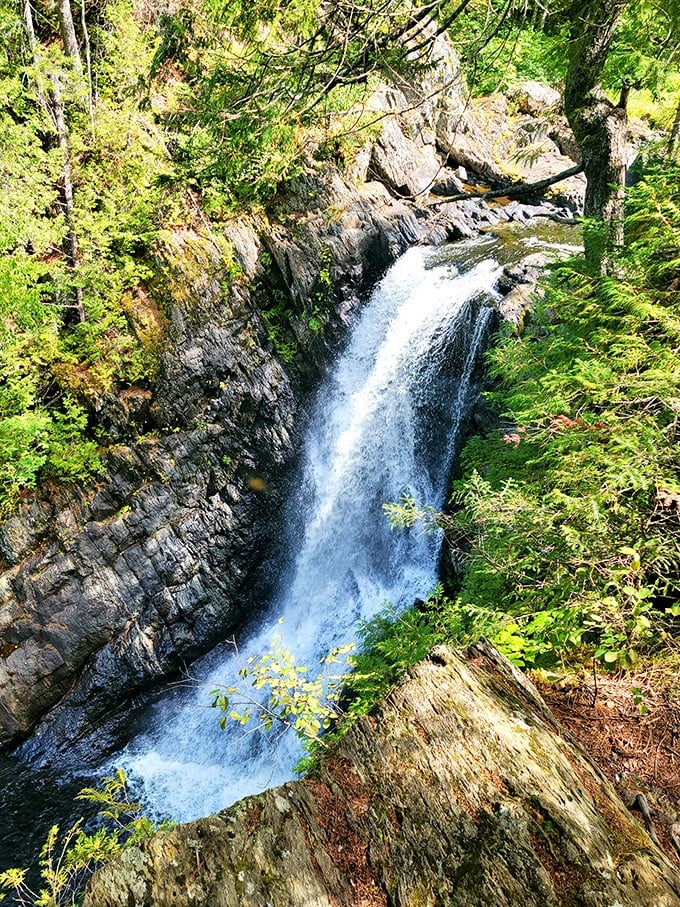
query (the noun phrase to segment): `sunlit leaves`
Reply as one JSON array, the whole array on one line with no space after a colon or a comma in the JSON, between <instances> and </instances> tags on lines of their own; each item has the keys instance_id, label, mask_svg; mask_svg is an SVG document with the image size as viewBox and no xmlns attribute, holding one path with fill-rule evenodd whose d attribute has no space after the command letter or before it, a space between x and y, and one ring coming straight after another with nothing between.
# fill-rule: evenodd
<instances>
[{"instance_id":1,"label":"sunlit leaves","mask_svg":"<svg viewBox=\"0 0 680 907\"><path fill-rule=\"evenodd\" d=\"M318 661L323 668L311 677L308 666L298 664L292 654L276 635L270 648L260 655L251 657L238 669L238 676L245 685L217 687L210 692L212 706L222 713L219 722L223 730L229 721L244 726L253 720L259 728L268 731L275 727L292 729L303 741L322 743L320 736L340 715L339 703L344 674L329 673L329 666L346 664L352 645L337 647ZM250 693L248 686L262 694Z\"/></svg>"},{"instance_id":2,"label":"sunlit leaves","mask_svg":"<svg viewBox=\"0 0 680 907\"><path fill-rule=\"evenodd\" d=\"M570 264L547 283L545 296L523 338L509 336L492 355L494 376L501 382L493 397L517 426L518 443L510 445L496 436L471 441L462 457L469 476L457 485L457 500L463 507L453 518L470 544L460 552L469 564L461 601L494 602L514 617L497 631L496 640L520 664L539 664L568 655L569 650L590 651L607 665L630 666L642 651L660 644L673 627L674 602L680 594L680 529L673 514L674 494L662 490L676 487L680 471L676 435L680 396L677 301L659 279L675 280L674 269L659 270L660 251L671 262L680 230L673 179L652 173L631 195L631 245L620 255L618 279L586 274Z\"/></svg>"},{"instance_id":3,"label":"sunlit leaves","mask_svg":"<svg viewBox=\"0 0 680 907\"><path fill-rule=\"evenodd\" d=\"M27 881L28 869L13 868L0 873L0 888L12 893L16 903L26 907L70 907L81 902L82 894L86 881L97 866L109 861L123 849L148 838L159 826L141 813L140 805L129 798L126 776L122 770L116 770L112 776L104 778L100 787L89 787L82 789L77 799L95 803L99 807L98 818L106 823L90 832L85 829L85 819L81 818L63 832L57 825L52 826L41 849L38 864L41 888L37 891L33 890ZM167 827L169 823L163 822L160 827Z\"/></svg>"}]
</instances>

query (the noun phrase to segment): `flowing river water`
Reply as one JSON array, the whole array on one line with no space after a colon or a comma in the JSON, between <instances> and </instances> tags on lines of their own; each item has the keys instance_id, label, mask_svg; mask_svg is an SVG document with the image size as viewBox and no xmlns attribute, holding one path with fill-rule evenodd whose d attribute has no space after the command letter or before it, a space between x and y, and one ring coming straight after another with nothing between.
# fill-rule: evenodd
<instances>
[{"instance_id":1,"label":"flowing river water","mask_svg":"<svg viewBox=\"0 0 680 907\"><path fill-rule=\"evenodd\" d=\"M290 529L281 554L287 563L277 592L256 624L242 630L236 658L231 644L221 647L192 668L192 683L171 687L164 698L149 708L144 728L100 773L122 766L151 814L185 820L223 808L243 796L290 779L302 751L295 735L269 735L232 724L222 731L208 692L217 685L236 686L239 665L264 653L276 638L314 675L318 659L334 647L355 640L360 622L371 618L389 603L399 609L428 594L437 582L440 539L417 530L391 531L382 506L408 493L419 502L439 509L445 502L450 471L463 436L464 423L481 388L481 361L494 321L495 287L504 264L515 262L538 249L565 249L574 236L534 226L505 239L489 235L441 248L413 247L390 269L365 306L343 352L318 393L285 522ZM53 820L65 821L82 810L69 804L73 791L91 781L91 776L61 779L26 768L14 757L0 759L1 806L6 832L0 836L0 869L31 859Z\"/></svg>"}]
</instances>

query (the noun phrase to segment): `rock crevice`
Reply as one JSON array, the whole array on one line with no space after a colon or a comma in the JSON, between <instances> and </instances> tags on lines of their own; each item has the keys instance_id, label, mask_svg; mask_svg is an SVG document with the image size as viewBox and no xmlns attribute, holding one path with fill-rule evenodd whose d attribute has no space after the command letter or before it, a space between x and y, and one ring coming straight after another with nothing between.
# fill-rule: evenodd
<instances>
[{"instance_id":1,"label":"rock crevice","mask_svg":"<svg viewBox=\"0 0 680 907\"><path fill-rule=\"evenodd\" d=\"M404 84L377 92L374 107L387 113L382 132L343 175L332 163L310 165L304 174L282 187L267 212L232 220L217 238L203 223L165 233L156 250L156 277L137 302L164 336L154 388L125 389L97 415L114 439L106 454L107 479L84 490L43 488L0 526L0 747L9 747L33 734L23 753L39 759L64 760L82 738L86 743L77 757L94 757L117 744L115 722L92 738L92 729L113 718L150 683L173 674L252 617L265 594L263 565L304 425L305 396L325 368L365 294L392 260L415 241L438 242L472 235L484 226L530 216L529 206L493 206L480 200L441 205L438 211L420 204L429 187L460 184L461 164L492 177L499 175L479 117L468 106L454 54L441 38L430 75L418 89Z\"/></svg>"}]
</instances>

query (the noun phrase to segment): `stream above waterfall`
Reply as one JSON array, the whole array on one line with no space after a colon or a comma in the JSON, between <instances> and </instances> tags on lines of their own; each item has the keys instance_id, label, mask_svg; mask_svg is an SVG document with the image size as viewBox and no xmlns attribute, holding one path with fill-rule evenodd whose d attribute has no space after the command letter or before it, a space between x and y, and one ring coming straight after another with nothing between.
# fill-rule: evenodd
<instances>
[{"instance_id":1,"label":"stream above waterfall","mask_svg":"<svg viewBox=\"0 0 680 907\"><path fill-rule=\"evenodd\" d=\"M279 585L271 600L238 636L238 660L227 642L191 668L191 682L173 685L144 713L143 728L98 773L99 777L117 767L125 768L150 814L185 820L223 808L241 797L289 779L302 752L295 735L272 737L233 726L222 732L208 692L218 684L231 686L240 663L267 650L276 636L313 675L319 658L336 646L355 640L360 622L370 619L388 603L399 609L428 594L438 581L439 538L417 531L391 531L381 506L409 493L420 503L438 508L445 503L450 469L465 435L465 424L482 384L482 358L494 321L495 286L503 268L537 251L563 253L574 248L574 231L542 222L442 247L413 247L392 266L362 310L341 354L318 392L309 413L309 428L283 521L288 530L281 539ZM10 826L0 840L0 869L33 859L52 822L82 814L82 804L71 804L73 791L93 781L91 771L81 773L75 765L66 779L25 766L17 757L9 756L0 761L3 813Z\"/></svg>"}]
</instances>

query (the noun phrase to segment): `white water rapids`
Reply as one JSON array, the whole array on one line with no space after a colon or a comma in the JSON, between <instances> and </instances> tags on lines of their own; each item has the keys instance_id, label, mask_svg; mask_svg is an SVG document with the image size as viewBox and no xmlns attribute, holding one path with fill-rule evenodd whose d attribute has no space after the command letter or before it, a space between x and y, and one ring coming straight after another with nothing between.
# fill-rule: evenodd
<instances>
[{"instance_id":1,"label":"white water rapids","mask_svg":"<svg viewBox=\"0 0 680 907\"><path fill-rule=\"evenodd\" d=\"M435 249L412 248L396 263L376 289L355 325L347 347L318 395L305 448L297 492L290 506L296 537L286 542L296 552L290 572L257 629L239 642L241 663L266 651L277 633L296 659L315 675L318 658L334 647L355 639L357 622L371 617L389 602L400 608L429 593L436 583L439 540L420 531L390 531L382 506L408 493L420 503L439 508L445 501L449 470L464 415L474 389L472 378L492 311L479 302L490 301L500 268L495 258L485 258L461 273ZM244 796L291 778L302 750L292 734L272 742L265 734L234 726L221 731L207 692L218 684L233 685L238 666L230 652L221 651L193 669L200 674L200 688L175 694L154 710L151 728L131 742L114 760L140 788L146 804L154 813L186 820L215 811ZM457 262L465 262L465 244L457 246Z\"/></svg>"}]
</instances>

